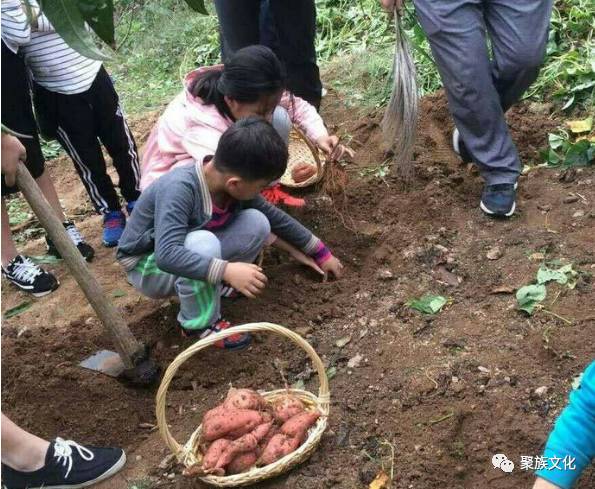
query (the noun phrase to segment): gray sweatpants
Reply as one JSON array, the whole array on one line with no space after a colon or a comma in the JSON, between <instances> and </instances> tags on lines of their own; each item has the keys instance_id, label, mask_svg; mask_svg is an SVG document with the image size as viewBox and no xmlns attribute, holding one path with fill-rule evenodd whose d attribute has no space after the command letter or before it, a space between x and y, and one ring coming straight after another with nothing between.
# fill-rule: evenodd
<instances>
[{"instance_id":1,"label":"gray sweatpants","mask_svg":"<svg viewBox=\"0 0 595 489\"><path fill-rule=\"evenodd\" d=\"M480 170L487 184L515 183L521 170L521 165L516 148L511 138L503 113L517 101L536 78L545 53L550 18L553 0L413 0L418 18L429 40L447 94L450 110L463 141ZM487 41L489 35L494 59L490 60Z\"/></svg>"},{"instance_id":2,"label":"gray sweatpants","mask_svg":"<svg viewBox=\"0 0 595 489\"><path fill-rule=\"evenodd\" d=\"M152 298L163 298L172 296L177 294L180 300L179 322L182 327L188 329L203 329L215 323L220 317L220 294L221 284L214 285L205 281L189 279L162 271L156 266L154 253L143 257L135 267L128 272L128 281L143 294ZM252 263L262 248L270 232L270 224L264 214L254 209L246 209L239 212L235 218L224 227L213 231L201 230L192 231L186 237L184 246L191 251L205 256L214 257L230 261Z\"/></svg>"}]
</instances>

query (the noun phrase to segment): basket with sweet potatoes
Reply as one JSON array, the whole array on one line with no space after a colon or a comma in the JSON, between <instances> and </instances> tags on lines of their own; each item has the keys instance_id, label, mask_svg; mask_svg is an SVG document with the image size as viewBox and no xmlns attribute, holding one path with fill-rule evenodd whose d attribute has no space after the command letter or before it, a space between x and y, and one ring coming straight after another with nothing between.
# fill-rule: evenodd
<instances>
[{"instance_id":1,"label":"basket with sweet potatoes","mask_svg":"<svg viewBox=\"0 0 595 489\"><path fill-rule=\"evenodd\" d=\"M275 476L287 471L310 456L317 446L327 425L329 406L328 380L322 362L309 343L297 334L283 327L269 323L254 323L237 327L202 339L180 354L167 369L157 395L157 420L161 435L184 468L184 475L199 478L204 482L219 487L231 487L247 485ZM231 388L222 404L206 410L198 427L184 446L178 444L170 433L165 417L165 397L170 383L180 365L193 355L230 334L240 332L272 332L282 335L302 347L312 360L320 380L319 395L300 389L282 389L260 393L250 389Z\"/></svg>"}]
</instances>

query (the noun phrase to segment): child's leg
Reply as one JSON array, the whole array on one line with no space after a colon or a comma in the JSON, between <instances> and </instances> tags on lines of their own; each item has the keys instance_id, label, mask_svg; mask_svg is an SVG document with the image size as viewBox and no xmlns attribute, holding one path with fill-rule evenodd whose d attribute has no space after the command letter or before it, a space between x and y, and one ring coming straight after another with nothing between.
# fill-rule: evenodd
<instances>
[{"instance_id":1,"label":"child's leg","mask_svg":"<svg viewBox=\"0 0 595 489\"><path fill-rule=\"evenodd\" d=\"M284 107L278 106L274 110L271 122L272 125L277 131L286 144L290 143L289 142L289 135L292 127L292 123L287 111Z\"/></svg>"},{"instance_id":2,"label":"child's leg","mask_svg":"<svg viewBox=\"0 0 595 489\"><path fill-rule=\"evenodd\" d=\"M179 276L175 282L175 288L180 301L180 311L178 315L178 320L183 329L194 330L200 330L212 325L220 318L220 295L219 291L220 285L214 285L206 281L194 280ZM188 234L185 241L185 247L189 250L204 256L221 258L221 244L219 240L213 233L203 230L198 230Z\"/></svg>"},{"instance_id":3,"label":"child's leg","mask_svg":"<svg viewBox=\"0 0 595 489\"><path fill-rule=\"evenodd\" d=\"M172 296L177 294L180 300L180 311L178 315L178 321L183 328L196 330L206 328L219 319L220 311L219 287L205 281L195 280L177 276L163 271L157 267L154 253L142 258L132 271L128 271L128 280L134 287L145 295L154 298L163 298ZM201 255L220 258L221 254L220 242L214 234L208 231L198 230L188 234L185 241L185 248Z\"/></svg>"},{"instance_id":4,"label":"child's leg","mask_svg":"<svg viewBox=\"0 0 595 489\"><path fill-rule=\"evenodd\" d=\"M107 172L106 165L97 136L97 129L93 115L93 110L85 98L85 94L65 95L53 94L57 99L57 139L72 159L76 169L98 213L104 214L121 209L120 202L112 181Z\"/></svg>"},{"instance_id":5,"label":"child's leg","mask_svg":"<svg viewBox=\"0 0 595 489\"><path fill-rule=\"evenodd\" d=\"M140 195L140 167L138 153L134 138L128 126L119 102L119 98L112 81L102 66L92 87L92 96L98 102L94 108L94 115L99 137L111 157L119 177L119 185L122 196L129 202L135 202Z\"/></svg>"},{"instance_id":6,"label":"child's leg","mask_svg":"<svg viewBox=\"0 0 595 489\"><path fill-rule=\"evenodd\" d=\"M239 261L249 263L254 262L270 233L270 225L268 220L263 213L255 209L245 209L238 214L225 228L214 232L220 242L222 259L232 261Z\"/></svg>"}]
</instances>

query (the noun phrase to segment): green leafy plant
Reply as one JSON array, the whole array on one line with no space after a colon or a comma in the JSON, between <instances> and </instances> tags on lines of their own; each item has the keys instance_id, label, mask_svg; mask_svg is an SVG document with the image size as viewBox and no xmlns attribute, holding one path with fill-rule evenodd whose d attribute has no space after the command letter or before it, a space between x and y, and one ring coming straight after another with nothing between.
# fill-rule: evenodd
<instances>
[{"instance_id":1,"label":"green leafy plant","mask_svg":"<svg viewBox=\"0 0 595 489\"><path fill-rule=\"evenodd\" d=\"M442 296L429 294L417 299L413 299L407 302L407 306L411 308L419 311L425 314L435 314L441 310L443 306L447 304L448 300Z\"/></svg>"},{"instance_id":2,"label":"green leafy plant","mask_svg":"<svg viewBox=\"0 0 595 489\"><path fill-rule=\"evenodd\" d=\"M541 70L539 78L524 98L551 99L564 110L568 110L574 107L581 107L588 110L593 105L594 99L595 75L595 40L593 34L595 30L595 3L591 0L557 0L553 8L545 63Z\"/></svg>"},{"instance_id":3,"label":"green leafy plant","mask_svg":"<svg viewBox=\"0 0 595 489\"><path fill-rule=\"evenodd\" d=\"M575 271L572 264L567 264L555 269L550 267L555 266L560 262L549 262L549 264L542 264L538 270L536 276L536 283L527 285L522 287L517 290L516 297L518 304L518 309L527 312L530 316L538 306L543 308L540 304L546 297L547 293L546 284L551 282L555 282L561 285L566 285L572 290L576 285L579 272ZM555 316L560 317L550 311L543 311Z\"/></svg>"},{"instance_id":4,"label":"green leafy plant","mask_svg":"<svg viewBox=\"0 0 595 489\"><path fill-rule=\"evenodd\" d=\"M545 285L541 284L533 284L521 287L516 293L516 297L518 304L518 308L526 312L530 315L532 315L536 306L546 298L547 292Z\"/></svg>"},{"instance_id":5,"label":"green leafy plant","mask_svg":"<svg viewBox=\"0 0 595 489\"><path fill-rule=\"evenodd\" d=\"M546 284L549 282L554 281L562 285L570 284L571 287L573 280L578 274L573 268L572 264L568 264L557 269L548 268L546 265L542 265L537 272L537 284Z\"/></svg>"},{"instance_id":6,"label":"green leafy plant","mask_svg":"<svg viewBox=\"0 0 595 489\"><path fill-rule=\"evenodd\" d=\"M562 130L558 134L552 133L548 134L548 149L541 152L542 160L549 166L555 167L562 166L568 167L575 166L591 166L595 160L595 137L590 139L583 137L574 140L566 131Z\"/></svg>"}]
</instances>

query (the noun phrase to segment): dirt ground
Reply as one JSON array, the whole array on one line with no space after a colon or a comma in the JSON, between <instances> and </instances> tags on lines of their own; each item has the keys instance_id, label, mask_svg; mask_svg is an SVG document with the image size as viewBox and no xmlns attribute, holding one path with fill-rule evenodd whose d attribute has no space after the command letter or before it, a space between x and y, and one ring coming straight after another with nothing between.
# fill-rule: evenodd
<instances>
[{"instance_id":1,"label":"dirt ground","mask_svg":"<svg viewBox=\"0 0 595 489\"><path fill-rule=\"evenodd\" d=\"M481 180L473 170L462 166L450 149L451 122L442 93L423 99L414 178L407 186L395 177L378 178L372 175L386 158L378 125L381 113L356 114L332 95L325 99L324 117L339 133L351 135L358 157L346 170L350 180L344 194L309 193L307 208L295 214L320 235L347 266L347 275L342 281L321 283L311 273L275 252L267 252L264 263L270 286L258 300L225 300L223 314L233 322L271 321L294 329L309 341L329 367L332 405L328 429L317 452L305 463L279 478L256 486L264 488L367 487L380 469L394 472L394 488L530 488L532 473L519 469L520 455L539 456L555 417L564 404L573 379L594 357L595 291L591 277L595 270L595 173L588 169L565 172L537 168L521 178L517 216L507 221L487 219L478 208ZM51 265L63 284L53 295L34 301L29 310L2 322L2 410L22 426L44 437L65 436L85 443L118 445L127 449L129 463L124 471L101 488L153 487L187 488L204 486L181 477L180 468L167 463L168 452L154 427L155 389L138 389L77 367L78 362L97 349L111 347L109 339L62 263ZM220 400L233 378L234 385L267 390L282 386L281 369L292 383L302 379L309 390L319 387L304 353L278 337L258 336L247 351L237 354L208 351L187 362L175 378L168 395L167 419L177 440L184 443L199 422L202 412ZM191 341L181 339L175 327L176 303L146 300L135 293L114 261L114 251L100 247L100 219L92 215L70 161L62 157L49 165L68 213L74 216L99 255L90 266L139 339L151 346L154 357L165 368ZM532 281L543 259L571 263L580 274L575 289L549 284L544 308L530 317L516 310L515 289ZM536 164L547 135L559 122L550 117L546 106L524 104L514 109L508 119L524 163ZM450 300L447 306L435 316L425 316L405 306L408 300L427 293L441 294ZM30 299L2 282L2 312ZM510 475L492 467L491 457L504 452L517 466ZM140 143L145 139L156 114L132 124ZM595 487L595 471L587 469L577 489ZM36 256L43 253L42 239L30 240L25 249Z\"/></svg>"}]
</instances>

